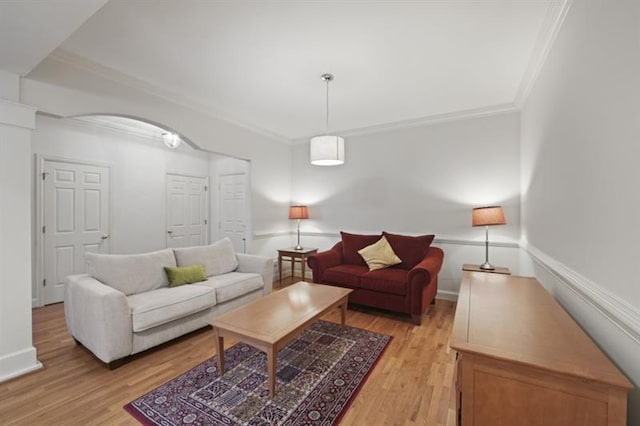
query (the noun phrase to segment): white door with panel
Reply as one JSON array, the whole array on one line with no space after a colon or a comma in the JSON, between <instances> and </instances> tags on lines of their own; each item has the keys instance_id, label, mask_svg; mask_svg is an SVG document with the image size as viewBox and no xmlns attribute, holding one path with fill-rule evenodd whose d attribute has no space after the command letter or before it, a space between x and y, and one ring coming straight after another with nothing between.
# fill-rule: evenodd
<instances>
[{"instance_id":1,"label":"white door with panel","mask_svg":"<svg viewBox=\"0 0 640 426\"><path fill-rule=\"evenodd\" d=\"M44 160L43 165L43 210L42 214L43 252L42 270L44 291L44 303L49 304L64 301L64 278L68 275L85 272L84 252L109 253L109 167L71 162Z\"/></svg>"},{"instance_id":2,"label":"white door with panel","mask_svg":"<svg viewBox=\"0 0 640 426\"><path fill-rule=\"evenodd\" d=\"M233 243L235 250L241 253L245 253L247 249L246 245L248 212L249 208L247 193L247 175L243 173L239 174L225 174L219 176L220 221L219 226L221 237L228 237Z\"/></svg>"},{"instance_id":3,"label":"white door with panel","mask_svg":"<svg viewBox=\"0 0 640 426\"><path fill-rule=\"evenodd\" d=\"M167 206L166 210L167 218L167 234L166 241L167 247L174 248L208 244L207 193L207 178L172 174L167 174Z\"/></svg>"}]
</instances>

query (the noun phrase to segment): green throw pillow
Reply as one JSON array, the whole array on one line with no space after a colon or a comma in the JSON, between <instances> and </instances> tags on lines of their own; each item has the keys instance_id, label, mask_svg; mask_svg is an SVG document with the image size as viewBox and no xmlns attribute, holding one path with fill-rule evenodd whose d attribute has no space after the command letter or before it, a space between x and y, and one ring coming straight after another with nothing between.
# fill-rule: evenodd
<instances>
[{"instance_id":1,"label":"green throw pillow","mask_svg":"<svg viewBox=\"0 0 640 426\"><path fill-rule=\"evenodd\" d=\"M169 287L176 287L185 284L189 284L207 280L203 264L198 264L194 265L177 267L163 267L167 275L169 283Z\"/></svg>"}]
</instances>

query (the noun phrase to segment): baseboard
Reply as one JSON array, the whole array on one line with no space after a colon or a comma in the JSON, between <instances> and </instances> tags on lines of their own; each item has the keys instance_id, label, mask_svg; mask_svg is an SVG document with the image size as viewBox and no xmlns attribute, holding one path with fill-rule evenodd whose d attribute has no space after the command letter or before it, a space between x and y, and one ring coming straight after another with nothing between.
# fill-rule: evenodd
<instances>
[{"instance_id":1,"label":"baseboard","mask_svg":"<svg viewBox=\"0 0 640 426\"><path fill-rule=\"evenodd\" d=\"M449 301L457 302L458 296L458 292L455 292L443 290L438 290L436 295L436 299L448 300Z\"/></svg>"},{"instance_id":2,"label":"baseboard","mask_svg":"<svg viewBox=\"0 0 640 426\"><path fill-rule=\"evenodd\" d=\"M20 351L14 352L0 357L0 382L2 382L42 368L43 366L36 358L36 350L33 346Z\"/></svg>"},{"instance_id":3,"label":"baseboard","mask_svg":"<svg viewBox=\"0 0 640 426\"><path fill-rule=\"evenodd\" d=\"M624 300L604 289L594 282L581 275L560 262L554 259L530 244L523 244L522 248L529 253L532 259L586 302L598 311L640 345L640 311Z\"/></svg>"}]
</instances>

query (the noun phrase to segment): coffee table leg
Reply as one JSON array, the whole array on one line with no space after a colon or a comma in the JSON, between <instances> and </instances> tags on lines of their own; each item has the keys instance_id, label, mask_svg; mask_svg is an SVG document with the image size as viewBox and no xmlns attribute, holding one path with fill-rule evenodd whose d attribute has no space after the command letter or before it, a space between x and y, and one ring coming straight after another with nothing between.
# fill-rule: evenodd
<instances>
[{"instance_id":1,"label":"coffee table leg","mask_svg":"<svg viewBox=\"0 0 640 426\"><path fill-rule=\"evenodd\" d=\"M269 394L272 399L275 396L276 378L276 372L277 354L275 348L271 347L266 351L267 355L268 372L269 388Z\"/></svg>"},{"instance_id":2,"label":"coffee table leg","mask_svg":"<svg viewBox=\"0 0 640 426\"><path fill-rule=\"evenodd\" d=\"M215 340L217 347L217 352L218 368L219 376L222 376L224 372L224 351L223 346L224 338L219 335L219 331L217 327L213 327Z\"/></svg>"},{"instance_id":3,"label":"coffee table leg","mask_svg":"<svg viewBox=\"0 0 640 426\"><path fill-rule=\"evenodd\" d=\"M348 299L349 298L345 297L341 306L341 324L344 326L346 323L346 317L347 309Z\"/></svg>"},{"instance_id":4,"label":"coffee table leg","mask_svg":"<svg viewBox=\"0 0 640 426\"><path fill-rule=\"evenodd\" d=\"M291 262L291 283L294 283L295 281L295 259L292 255L290 258Z\"/></svg>"}]
</instances>

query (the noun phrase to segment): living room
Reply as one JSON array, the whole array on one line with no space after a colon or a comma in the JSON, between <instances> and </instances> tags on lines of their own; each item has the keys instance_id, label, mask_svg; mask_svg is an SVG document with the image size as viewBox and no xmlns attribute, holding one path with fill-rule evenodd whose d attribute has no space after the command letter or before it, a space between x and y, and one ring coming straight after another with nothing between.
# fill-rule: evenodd
<instances>
[{"instance_id":1,"label":"living room","mask_svg":"<svg viewBox=\"0 0 640 426\"><path fill-rule=\"evenodd\" d=\"M414 121L399 114L345 127L348 112L340 105L361 76L350 71L344 48L343 63L315 64L311 73L300 76L315 94L304 107L311 111L307 120L318 122L318 132L324 131L324 86L319 75L330 71L336 76L330 87L332 129L345 138L345 163L337 167L310 166L308 138L282 138L189 105L144 81L112 71L60 47L78 28L85 29L102 13L119 10L112 2L87 2L57 22L50 10L50 20L63 30L33 49L25 39L41 22L32 23L3 3L2 92L2 138L0 142L2 266L0 326L0 378L10 378L38 368L38 350L32 343L32 317L36 231L32 219L36 207L34 145L46 146L46 139L67 117L104 113L133 117L177 130L198 148L250 162L251 232L248 252L274 258L278 249L295 244L295 224L286 218L289 204L309 205L309 219L302 222L303 245L328 250L339 238L339 231L436 234L434 244L446 252L440 275L438 299L456 301L464 263L480 263L484 256L484 232L471 226L471 208L495 203L503 206L508 224L491 228L491 261L510 268L513 275L535 276L619 368L635 386L628 398L628 424L640 423L640 367L636 359L640 337L640 283L637 267L640 257L640 103L640 55L638 30L639 5L634 1L575 1L541 2L535 36L525 58L512 58L519 65L518 84L506 92L512 97L445 114L424 114ZM370 96L387 91L394 80L403 80L406 64L351 96ZM288 82L266 78L263 85L282 91ZM9 15L23 31L5 37ZM443 94L424 93L430 106L446 100ZM155 249L160 242L135 248L141 251ZM254 95L249 87L237 96L249 98ZM369 74L378 72L374 65L365 64ZM492 89L497 84L494 80L484 83Z\"/></svg>"}]
</instances>

